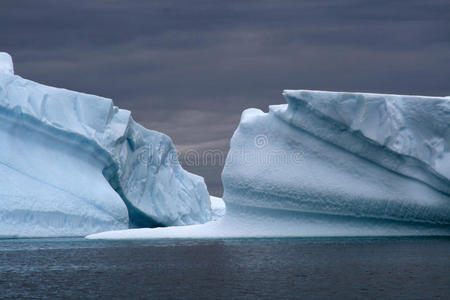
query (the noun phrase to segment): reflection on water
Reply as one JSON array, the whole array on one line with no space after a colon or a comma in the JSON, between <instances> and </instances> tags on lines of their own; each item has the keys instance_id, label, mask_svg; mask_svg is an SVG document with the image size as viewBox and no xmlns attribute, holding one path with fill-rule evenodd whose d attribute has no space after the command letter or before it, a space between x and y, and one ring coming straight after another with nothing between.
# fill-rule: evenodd
<instances>
[{"instance_id":1,"label":"reflection on water","mask_svg":"<svg viewBox=\"0 0 450 300\"><path fill-rule=\"evenodd\" d=\"M277 299L324 298L424 298L448 298L450 294L450 239L444 238L342 238L300 239L291 239L177 240L127 241L96 241L80 239L58 239L0 240L0 297L9 298L55 297L66 298L101 298L208 299Z\"/></svg>"}]
</instances>

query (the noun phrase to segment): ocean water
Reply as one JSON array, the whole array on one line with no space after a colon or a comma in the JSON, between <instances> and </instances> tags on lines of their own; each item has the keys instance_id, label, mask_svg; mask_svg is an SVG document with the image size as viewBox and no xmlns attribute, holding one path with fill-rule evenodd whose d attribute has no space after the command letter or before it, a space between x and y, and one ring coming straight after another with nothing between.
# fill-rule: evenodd
<instances>
[{"instance_id":1,"label":"ocean water","mask_svg":"<svg viewBox=\"0 0 450 300\"><path fill-rule=\"evenodd\" d=\"M423 299L450 299L450 238L297 238L290 239L175 240L139 241L96 241L80 239L32 239L0 240L0 298L21 299L59 298L64 299L272 299Z\"/></svg>"}]
</instances>

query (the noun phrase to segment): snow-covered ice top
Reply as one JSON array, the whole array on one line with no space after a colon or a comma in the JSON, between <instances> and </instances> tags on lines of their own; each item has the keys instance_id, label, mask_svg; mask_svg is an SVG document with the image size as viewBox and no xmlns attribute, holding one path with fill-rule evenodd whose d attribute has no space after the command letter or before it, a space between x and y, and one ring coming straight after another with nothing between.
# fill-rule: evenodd
<instances>
[{"instance_id":1,"label":"snow-covered ice top","mask_svg":"<svg viewBox=\"0 0 450 300\"><path fill-rule=\"evenodd\" d=\"M127 206L131 227L144 227L194 224L208 221L211 217L209 196L203 178L189 173L182 169L178 161L175 148L170 138L164 134L144 128L133 120L130 112L114 106L111 99L48 86L24 79L9 71L12 67L10 56L3 53L0 57L1 68L7 72L0 72L0 116L10 124L12 129L3 128L13 134L13 129L22 126L44 135L48 142L49 147L53 147L52 141L56 141L68 147L89 153L94 160L101 163L103 175ZM30 156L30 160L41 160L41 165L54 163L51 157L38 157L34 158ZM14 149L15 145L3 144L0 149L0 153ZM35 171L23 164L22 173L28 174ZM34 151L31 145L29 151ZM64 165L58 167L63 170Z\"/></svg>"},{"instance_id":2,"label":"snow-covered ice top","mask_svg":"<svg viewBox=\"0 0 450 300\"><path fill-rule=\"evenodd\" d=\"M11 56L7 53L3 52L0 52L0 72L6 73L9 74L14 74L14 71L13 64Z\"/></svg>"},{"instance_id":3,"label":"snow-covered ice top","mask_svg":"<svg viewBox=\"0 0 450 300\"><path fill-rule=\"evenodd\" d=\"M289 104L271 107L274 113L286 121L347 150L401 174L420 180L441 191L450 194L450 100L446 97L432 97L340 92L313 91L307 90L285 90L283 93ZM307 114L314 119L306 123L302 117Z\"/></svg>"}]
</instances>

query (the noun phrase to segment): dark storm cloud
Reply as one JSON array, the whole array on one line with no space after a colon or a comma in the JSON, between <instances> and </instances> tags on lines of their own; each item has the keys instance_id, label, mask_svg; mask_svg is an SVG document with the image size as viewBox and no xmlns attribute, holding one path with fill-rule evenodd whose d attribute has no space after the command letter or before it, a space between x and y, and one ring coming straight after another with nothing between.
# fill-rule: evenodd
<instances>
[{"instance_id":1,"label":"dark storm cloud","mask_svg":"<svg viewBox=\"0 0 450 300\"><path fill-rule=\"evenodd\" d=\"M19 1L0 1L0 50L12 53L17 74L39 82L109 97L119 106L131 110L135 119L148 127L169 134L183 153L190 149L227 151L229 139L238 122L242 109L256 107L266 110L269 104L284 103L280 93L285 88L361 91L437 95L450 95L450 3L445 1L166 1ZM204 176L212 193L220 193L220 164L200 164L186 168Z\"/></svg>"}]
</instances>

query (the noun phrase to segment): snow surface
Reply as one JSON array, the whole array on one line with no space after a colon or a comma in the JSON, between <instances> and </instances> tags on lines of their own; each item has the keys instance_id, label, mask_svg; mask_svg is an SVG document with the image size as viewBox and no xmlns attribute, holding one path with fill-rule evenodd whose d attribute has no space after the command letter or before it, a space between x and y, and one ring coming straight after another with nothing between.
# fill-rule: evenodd
<instances>
[{"instance_id":1,"label":"snow surface","mask_svg":"<svg viewBox=\"0 0 450 300\"><path fill-rule=\"evenodd\" d=\"M87 236L91 239L217 238L263 237L348 236L450 235L450 197L448 192L449 118L449 99L430 97L301 91L284 91L288 105L270 106L269 114L257 109L249 109L243 112L239 126L233 136L230 149L222 176L226 206L226 216L215 221L200 225L162 228L113 231Z\"/></svg>"},{"instance_id":2,"label":"snow surface","mask_svg":"<svg viewBox=\"0 0 450 300\"><path fill-rule=\"evenodd\" d=\"M179 164L173 143L166 135L146 129L133 120L129 111L116 108L110 99L47 86L33 82L3 71L0 75L0 193L0 236L6 237L19 236L79 236L101 231L134 227L149 227L203 223L211 219L209 196L203 178L186 172ZM1 67L8 66L8 55L2 53L0 57Z\"/></svg>"}]
</instances>

